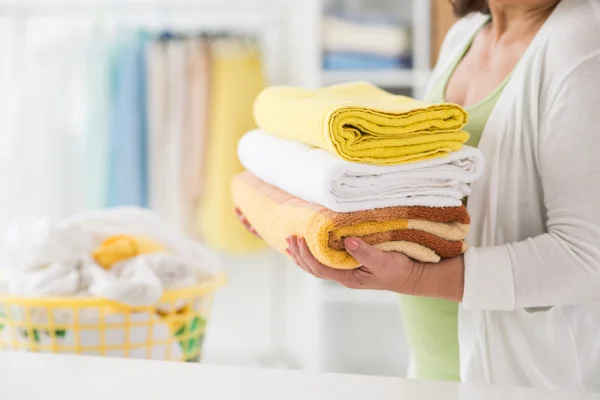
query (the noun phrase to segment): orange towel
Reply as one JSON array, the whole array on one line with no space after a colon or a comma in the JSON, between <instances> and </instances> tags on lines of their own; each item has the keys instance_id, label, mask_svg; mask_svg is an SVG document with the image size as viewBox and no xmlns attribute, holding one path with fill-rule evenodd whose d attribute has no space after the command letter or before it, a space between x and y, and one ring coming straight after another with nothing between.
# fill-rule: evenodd
<instances>
[{"instance_id":1,"label":"orange towel","mask_svg":"<svg viewBox=\"0 0 600 400\"><path fill-rule=\"evenodd\" d=\"M460 255L466 250L467 246L464 240L468 232L470 220L467 211L463 206L442 208L426 207L393 207L346 213L338 213L292 196L260 180L248 172L243 172L235 177L232 183L232 190L234 201L259 234L273 247L283 253L287 245L285 238L291 235L297 235L305 238L313 254L320 262L333 268L346 269L356 268L359 264L344 250L343 239L347 237L357 237L386 251L399 251L423 262L436 262L443 258L449 258Z\"/></svg>"}]
</instances>

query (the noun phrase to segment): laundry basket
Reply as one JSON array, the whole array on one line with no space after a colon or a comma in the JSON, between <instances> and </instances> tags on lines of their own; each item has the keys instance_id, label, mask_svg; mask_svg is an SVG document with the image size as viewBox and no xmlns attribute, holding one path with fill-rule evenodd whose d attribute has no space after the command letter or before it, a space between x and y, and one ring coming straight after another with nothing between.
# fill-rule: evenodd
<instances>
[{"instance_id":1,"label":"laundry basket","mask_svg":"<svg viewBox=\"0 0 600 400\"><path fill-rule=\"evenodd\" d=\"M225 283L226 279L222 273L210 280L194 286L167 291L156 306L134 308L103 299L95 298L26 298L0 294L0 350L8 350L106 356L194 362L200 361L204 336L211 309L214 292Z\"/></svg>"}]
</instances>

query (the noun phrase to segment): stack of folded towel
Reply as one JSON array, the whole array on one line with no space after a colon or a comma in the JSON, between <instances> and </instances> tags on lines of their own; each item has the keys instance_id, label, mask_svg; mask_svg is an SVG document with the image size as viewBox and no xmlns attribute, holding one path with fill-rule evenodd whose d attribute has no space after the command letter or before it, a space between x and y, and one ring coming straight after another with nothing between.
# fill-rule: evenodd
<instances>
[{"instance_id":1,"label":"stack of folded towel","mask_svg":"<svg viewBox=\"0 0 600 400\"><path fill-rule=\"evenodd\" d=\"M388 19L384 16L375 17L357 13L334 13L324 18L323 25L323 42L324 46L323 67L328 70L377 70L407 68L412 68L412 53L410 31L409 26Z\"/></svg>"},{"instance_id":2,"label":"stack of folded towel","mask_svg":"<svg viewBox=\"0 0 600 400\"><path fill-rule=\"evenodd\" d=\"M462 254L467 248L465 241L470 221L462 201L469 193L469 185L481 175L484 160L478 150L463 145L470 136L460 129L467 123L467 113L459 106L448 104L429 104L406 97L393 95L366 83L359 82L334 86L312 91L290 87L272 87L263 91L256 100L254 114L259 129L247 133L239 143L238 154L241 162L247 170L234 178L232 185L234 201L259 234L272 246L283 253L287 245L285 238L294 235L305 237L312 252L319 261L334 268L354 268L359 265L344 249L343 238L357 237L385 251L397 251L424 262L435 262Z\"/></svg>"}]
</instances>

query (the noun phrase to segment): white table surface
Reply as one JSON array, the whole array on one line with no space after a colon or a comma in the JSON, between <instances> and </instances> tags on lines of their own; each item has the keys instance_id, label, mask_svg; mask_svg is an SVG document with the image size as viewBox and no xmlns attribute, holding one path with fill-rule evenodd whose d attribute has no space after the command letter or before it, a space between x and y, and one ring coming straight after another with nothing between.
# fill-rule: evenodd
<instances>
[{"instance_id":1,"label":"white table surface","mask_svg":"<svg viewBox=\"0 0 600 400\"><path fill-rule=\"evenodd\" d=\"M403 379L331 374L317 374L293 371L252 369L205 366L199 364L54 355L0 352L0 400L56 399L65 400L225 400L282 400L286 399L299 400L508 400L578 400L599 399L600 396L536 391L529 389L513 389L497 387L483 387L437 382L422 382Z\"/></svg>"}]
</instances>

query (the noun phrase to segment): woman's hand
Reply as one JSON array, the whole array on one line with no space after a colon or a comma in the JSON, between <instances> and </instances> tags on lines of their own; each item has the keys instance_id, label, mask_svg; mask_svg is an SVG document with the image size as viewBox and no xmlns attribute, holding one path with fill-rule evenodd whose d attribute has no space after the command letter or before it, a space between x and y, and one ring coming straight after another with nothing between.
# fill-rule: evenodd
<instances>
[{"instance_id":1,"label":"woman's hand","mask_svg":"<svg viewBox=\"0 0 600 400\"><path fill-rule=\"evenodd\" d=\"M235 211L238 217L242 223L250 233L251 233L258 238L260 238L260 237L256 231L245 217L239 208L235 208Z\"/></svg>"},{"instance_id":2,"label":"woman's hand","mask_svg":"<svg viewBox=\"0 0 600 400\"><path fill-rule=\"evenodd\" d=\"M299 267L316 277L337 282L347 287L352 288L387 290L402 293L413 294L423 275L424 264L413 260L401 253L384 252L355 238L348 238L343 241L346 249L362 266L356 269L348 270L343 270L331 268L321 263L313 256L308 247L305 239L293 236L287 239L289 247L288 252Z\"/></svg>"},{"instance_id":3,"label":"woman's hand","mask_svg":"<svg viewBox=\"0 0 600 400\"><path fill-rule=\"evenodd\" d=\"M362 266L356 269L348 270L333 269L319 262L311 253L304 238L292 236L286 239L289 246L287 252L302 269L318 278L335 281L349 288L380 290L386 290L403 294L441 298L461 302L464 282L464 262L462 256L435 264L422 263L411 259L402 253L384 252L356 238L348 238L343 241L346 249Z\"/></svg>"}]
</instances>

